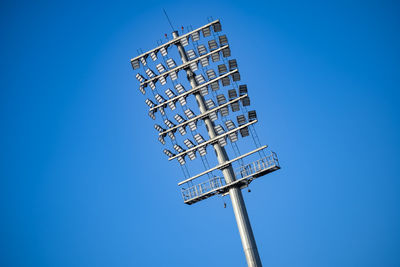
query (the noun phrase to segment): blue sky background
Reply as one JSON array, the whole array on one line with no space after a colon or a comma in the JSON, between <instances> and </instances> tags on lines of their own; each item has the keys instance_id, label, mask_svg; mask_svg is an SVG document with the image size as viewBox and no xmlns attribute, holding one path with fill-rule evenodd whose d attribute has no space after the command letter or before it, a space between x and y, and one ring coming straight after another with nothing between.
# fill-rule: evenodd
<instances>
[{"instance_id":1,"label":"blue sky background","mask_svg":"<svg viewBox=\"0 0 400 267\"><path fill-rule=\"evenodd\" d=\"M243 80L248 84L253 107L257 110L260 121L257 128L260 139L278 153L283 169L252 183L252 193L243 192L264 266L400 266L399 96L400 62L399 5L394 1L303 1L169 1L123 1L103 2L81 1L3 1L0 5L1 44L0 101L1 134L0 197L0 266L246 266L231 204L225 209L219 196L191 206L184 205L176 183L182 175L177 163L170 164L163 155L136 80L129 61L136 54L136 48L150 49L170 30L162 11L165 7L175 25L199 27L207 22L207 17L220 18L239 66Z\"/></svg>"}]
</instances>

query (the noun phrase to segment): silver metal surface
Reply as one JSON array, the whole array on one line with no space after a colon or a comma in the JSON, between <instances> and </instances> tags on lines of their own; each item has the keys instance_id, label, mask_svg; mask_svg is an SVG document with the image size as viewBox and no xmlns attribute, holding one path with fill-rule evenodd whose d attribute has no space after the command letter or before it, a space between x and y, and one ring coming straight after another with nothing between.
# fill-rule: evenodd
<instances>
[{"instance_id":1,"label":"silver metal surface","mask_svg":"<svg viewBox=\"0 0 400 267\"><path fill-rule=\"evenodd\" d=\"M251 267L258 267L262 266L253 233L250 223L240 187L233 186L229 190L231 200L239 231L248 266ZM226 152L224 148L220 146L217 141L213 146L217 155L218 163L223 164L229 160ZM229 165L228 167L222 170L226 183L231 183L235 181L235 176L232 167ZM217 136L214 129L214 123L207 117L203 119L207 126L208 134L211 139ZM205 105L203 96L198 92L194 93L198 104L200 112L204 113L208 111ZM184 49L184 48L180 42L175 42L182 60L184 64L188 62L188 58ZM187 76L192 88L198 87L193 73L190 68L186 68ZM174 40L178 38L178 32L174 31L173 35ZM218 51L216 49L212 52Z\"/></svg>"}]
</instances>

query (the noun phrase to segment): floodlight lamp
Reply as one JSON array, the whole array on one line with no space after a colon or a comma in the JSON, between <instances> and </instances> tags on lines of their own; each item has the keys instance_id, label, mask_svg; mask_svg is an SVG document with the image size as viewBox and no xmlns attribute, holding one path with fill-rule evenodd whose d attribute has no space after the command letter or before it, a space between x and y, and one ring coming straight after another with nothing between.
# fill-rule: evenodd
<instances>
[{"instance_id":1,"label":"floodlight lamp","mask_svg":"<svg viewBox=\"0 0 400 267\"><path fill-rule=\"evenodd\" d=\"M226 97L225 99L225 95L221 94L220 94L216 96L218 104L219 105L221 105L227 102Z\"/></svg>"},{"instance_id":2,"label":"floodlight lamp","mask_svg":"<svg viewBox=\"0 0 400 267\"><path fill-rule=\"evenodd\" d=\"M215 53L211 54L212 61L214 62L218 62L220 59L220 54L218 53Z\"/></svg>"},{"instance_id":3,"label":"floodlight lamp","mask_svg":"<svg viewBox=\"0 0 400 267\"><path fill-rule=\"evenodd\" d=\"M193 42L196 42L200 40L200 35L198 31L197 31L193 33L192 32L191 37Z\"/></svg>"},{"instance_id":4,"label":"floodlight lamp","mask_svg":"<svg viewBox=\"0 0 400 267\"><path fill-rule=\"evenodd\" d=\"M175 85L175 88L179 94L181 94L185 92L185 88L180 84L176 84L178 85Z\"/></svg>"},{"instance_id":5,"label":"floodlight lamp","mask_svg":"<svg viewBox=\"0 0 400 267\"><path fill-rule=\"evenodd\" d=\"M189 66L192 72L194 72L198 70L198 67L197 62L193 62L189 64Z\"/></svg>"},{"instance_id":6,"label":"floodlight lamp","mask_svg":"<svg viewBox=\"0 0 400 267\"><path fill-rule=\"evenodd\" d=\"M220 82L216 81L212 83L211 82L210 86L213 91L215 91L219 90L219 83Z\"/></svg>"},{"instance_id":7,"label":"floodlight lamp","mask_svg":"<svg viewBox=\"0 0 400 267\"><path fill-rule=\"evenodd\" d=\"M166 83L166 78L164 76L160 76L159 79L159 80L161 84L161 85L165 85L167 82Z\"/></svg>"},{"instance_id":8,"label":"floodlight lamp","mask_svg":"<svg viewBox=\"0 0 400 267\"><path fill-rule=\"evenodd\" d=\"M192 59L196 58L196 55L193 49L191 49L187 51L188 58L192 60Z\"/></svg>"},{"instance_id":9,"label":"floodlight lamp","mask_svg":"<svg viewBox=\"0 0 400 267\"><path fill-rule=\"evenodd\" d=\"M166 47L162 47L161 49L160 47L160 54L161 52L162 56L166 57L164 56L167 56L168 52L167 54L167 50Z\"/></svg>"},{"instance_id":10,"label":"floodlight lamp","mask_svg":"<svg viewBox=\"0 0 400 267\"><path fill-rule=\"evenodd\" d=\"M218 71L219 75L221 75L227 72L228 72L227 68L225 64L221 64L219 65L218 66Z\"/></svg>"},{"instance_id":11,"label":"floodlight lamp","mask_svg":"<svg viewBox=\"0 0 400 267\"><path fill-rule=\"evenodd\" d=\"M247 136L249 136L249 132L248 127L245 127L239 130L241 135L243 138Z\"/></svg>"},{"instance_id":12,"label":"floodlight lamp","mask_svg":"<svg viewBox=\"0 0 400 267\"><path fill-rule=\"evenodd\" d=\"M246 119L244 115L238 115L237 118L237 122L239 126L244 125L246 123Z\"/></svg>"},{"instance_id":13,"label":"floodlight lamp","mask_svg":"<svg viewBox=\"0 0 400 267\"><path fill-rule=\"evenodd\" d=\"M237 62L236 59L233 59L228 61L229 69L231 71L238 68Z\"/></svg>"},{"instance_id":14,"label":"floodlight lamp","mask_svg":"<svg viewBox=\"0 0 400 267\"><path fill-rule=\"evenodd\" d=\"M224 57L230 57L231 56L231 52L229 47L227 47L222 50L223 56Z\"/></svg>"},{"instance_id":15,"label":"floodlight lamp","mask_svg":"<svg viewBox=\"0 0 400 267\"><path fill-rule=\"evenodd\" d=\"M214 32L218 32L222 31L221 23L219 22L217 22L212 25L213 27Z\"/></svg>"},{"instance_id":16,"label":"floodlight lamp","mask_svg":"<svg viewBox=\"0 0 400 267\"><path fill-rule=\"evenodd\" d=\"M248 97L244 97L242 100L242 105L245 106L249 106L250 104L250 98Z\"/></svg>"},{"instance_id":17,"label":"floodlight lamp","mask_svg":"<svg viewBox=\"0 0 400 267\"><path fill-rule=\"evenodd\" d=\"M198 134L194 135L194 137L197 143L200 144L206 141L205 140L201 135L202 134Z\"/></svg>"},{"instance_id":18,"label":"floodlight lamp","mask_svg":"<svg viewBox=\"0 0 400 267\"><path fill-rule=\"evenodd\" d=\"M187 105L186 98L187 97L180 97L178 100L180 103L182 107L186 105Z\"/></svg>"},{"instance_id":19,"label":"floodlight lamp","mask_svg":"<svg viewBox=\"0 0 400 267\"><path fill-rule=\"evenodd\" d=\"M185 37L184 37L180 39L180 41L183 46L187 46L189 43L188 44L188 39Z\"/></svg>"},{"instance_id":20,"label":"floodlight lamp","mask_svg":"<svg viewBox=\"0 0 400 267\"><path fill-rule=\"evenodd\" d=\"M151 89L154 90L156 87L154 82L152 81L151 81L148 83Z\"/></svg>"},{"instance_id":21,"label":"floodlight lamp","mask_svg":"<svg viewBox=\"0 0 400 267\"><path fill-rule=\"evenodd\" d=\"M151 112L150 110L148 114L150 117L151 118L154 120L156 119L154 113L156 113L152 110Z\"/></svg>"},{"instance_id":22,"label":"floodlight lamp","mask_svg":"<svg viewBox=\"0 0 400 267\"><path fill-rule=\"evenodd\" d=\"M165 115L165 111L163 107L161 106L157 109L160 111L161 115L165 116L163 115Z\"/></svg>"},{"instance_id":23,"label":"floodlight lamp","mask_svg":"<svg viewBox=\"0 0 400 267\"><path fill-rule=\"evenodd\" d=\"M229 86L230 85L230 81L229 77L223 77L221 80L223 86Z\"/></svg>"},{"instance_id":24,"label":"floodlight lamp","mask_svg":"<svg viewBox=\"0 0 400 267\"><path fill-rule=\"evenodd\" d=\"M217 134L220 135L224 133L225 132L222 126L220 125L216 125L214 128ZM222 137L218 139L218 142L221 147L222 145L222 147L227 145L226 138L227 137Z\"/></svg>"},{"instance_id":25,"label":"floodlight lamp","mask_svg":"<svg viewBox=\"0 0 400 267\"><path fill-rule=\"evenodd\" d=\"M197 130L197 126L196 121L191 121L193 122L189 122L188 125L191 131L193 131Z\"/></svg>"},{"instance_id":26,"label":"floodlight lamp","mask_svg":"<svg viewBox=\"0 0 400 267\"><path fill-rule=\"evenodd\" d=\"M185 152L184 151L181 146L180 146L176 144L175 145L174 143L173 148L179 153Z\"/></svg>"},{"instance_id":27,"label":"floodlight lamp","mask_svg":"<svg viewBox=\"0 0 400 267\"><path fill-rule=\"evenodd\" d=\"M151 78L155 76L154 72L150 69L148 67L145 71L148 77Z\"/></svg>"},{"instance_id":28,"label":"floodlight lamp","mask_svg":"<svg viewBox=\"0 0 400 267\"><path fill-rule=\"evenodd\" d=\"M211 35L211 32L209 27L205 27L207 28L203 28L202 31L204 37L207 37Z\"/></svg>"},{"instance_id":29,"label":"floodlight lamp","mask_svg":"<svg viewBox=\"0 0 400 267\"><path fill-rule=\"evenodd\" d=\"M228 41L226 35L221 35L220 37L219 35L219 40L220 46L223 46L228 44Z\"/></svg>"},{"instance_id":30,"label":"floodlight lamp","mask_svg":"<svg viewBox=\"0 0 400 267\"><path fill-rule=\"evenodd\" d=\"M240 110L240 106L238 101L234 102L230 104L232 112L235 112Z\"/></svg>"},{"instance_id":31,"label":"floodlight lamp","mask_svg":"<svg viewBox=\"0 0 400 267\"><path fill-rule=\"evenodd\" d=\"M185 129L185 127L179 127L178 129L179 133L183 136L187 133Z\"/></svg>"},{"instance_id":32,"label":"floodlight lamp","mask_svg":"<svg viewBox=\"0 0 400 267\"><path fill-rule=\"evenodd\" d=\"M174 131L170 131L169 133L168 131L168 135L171 139L172 140L176 139L175 138L175 136L173 132Z\"/></svg>"},{"instance_id":33,"label":"floodlight lamp","mask_svg":"<svg viewBox=\"0 0 400 267\"><path fill-rule=\"evenodd\" d=\"M143 86L141 85L140 84L139 89L144 96L146 93L146 92Z\"/></svg>"},{"instance_id":34,"label":"floodlight lamp","mask_svg":"<svg viewBox=\"0 0 400 267\"><path fill-rule=\"evenodd\" d=\"M168 103L168 107L169 106L171 110L175 110L176 108L175 102L173 101L172 101Z\"/></svg>"},{"instance_id":35,"label":"floodlight lamp","mask_svg":"<svg viewBox=\"0 0 400 267\"><path fill-rule=\"evenodd\" d=\"M237 93L235 89L231 89L229 90L228 91L228 96L229 100L231 100L235 98L237 98Z\"/></svg>"},{"instance_id":36,"label":"floodlight lamp","mask_svg":"<svg viewBox=\"0 0 400 267\"><path fill-rule=\"evenodd\" d=\"M177 158L177 159L180 164L180 165L184 165L185 163L184 157L181 156Z\"/></svg>"},{"instance_id":37,"label":"floodlight lamp","mask_svg":"<svg viewBox=\"0 0 400 267\"><path fill-rule=\"evenodd\" d=\"M201 62L202 67L205 67L209 65L209 61L208 57L205 57L200 59L200 64Z\"/></svg>"},{"instance_id":38,"label":"floodlight lamp","mask_svg":"<svg viewBox=\"0 0 400 267\"><path fill-rule=\"evenodd\" d=\"M170 58L166 60L167 65L169 69L171 69L175 67L176 67L176 63L175 62L172 58Z\"/></svg>"},{"instance_id":39,"label":"floodlight lamp","mask_svg":"<svg viewBox=\"0 0 400 267\"><path fill-rule=\"evenodd\" d=\"M208 95L209 91L208 93L208 87L206 86L202 87L199 89L201 95L204 96Z\"/></svg>"},{"instance_id":40,"label":"floodlight lamp","mask_svg":"<svg viewBox=\"0 0 400 267\"><path fill-rule=\"evenodd\" d=\"M135 77L136 77L137 80L141 83L145 81L145 79L141 74L137 73Z\"/></svg>"},{"instance_id":41,"label":"floodlight lamp","mask_svg":"<svg viewBox=\"0 0 400 267\"><path fill-rule=\"evenodd\" d=\"M155 106L155 104L151 101L153 100L147 99L146 98L145 103L151 108Z\"/></svg>"},{"instance_id":42,"label":"floodlight lamp","mask_svg":"<svg viewBox=\"0 0 400 267\"><path fill-rule=\"evenodd\" d=\"M175 126L176 125L169 120L167 119L164 120L165 125L166 125L170 128L171 128Z\"/></svg>"},{"instance_id":43,"label":"floodlight lamp","mask_svg":"<svg viewBox=\"0 0 400 267\"><path fill-rule=\"evenodd\" d=\"M240 81L240 73L238 72L236 72L232 74L232 78L234 82L239 81Z\"/></svg>"},{"instance_id":44,"label":"floodlight lamp","mask_svg":"<svg viewBox=\"0 0 400 267\"><path fill-rule=\"evenodd\" d=\"M176 96L176 95L171 89L167 89L166 91L165 89L165 93L170 99Z\"/></svg>"},{"instance_id":45,"label":"floodlight lamp","mask_svg":"<svg viewBox=\"0 0 400 267\"><path fill-rule=\"evenodd\" d=\"M140 65L139 60L133 60L132 59L131 64L134 70L141 68L140 67Z\"/></svg>"},{"instance_id":46,"label":"floodlight lamp","mask_svg":"<svg viewBox=\"0 0 400 267\"><path fill-rule=\"evenodd\" d=\"M163 129L160 125L156 124L155 123L154 127L157 131L161 133L165 131L164 128Z\"/></svg>"},{"instance_id":47,"label":"floodlight lamp","mask_svg":"<svg viewBox=\"0 0 400 267\"><path fill-rule=\"evenodd\" d=\"M209 80L211 80L217 77L216 76L216 75L214 70L212 69L210 69L206 71L207 76Z\"/></svg>"},{"instance_id":48,"label":"floodlight lamp","mask_svg":"<svg viewBox=\"0 0 400 267\"><path fill-rule=\"evenodd\" d=\"M198 51L198 52L200 56L206 54L207 54L207 50L205 46L204 45L200 45L197 47Z\"/></svg>"},{"instance_id":49,"label":"floodlight lamp","mask_svg":"<svg viewBox=\"0 0 400 267\"><path fill-rule=\"evenodd\" d=\"M178 72L174 71L169 74L171 78L171 80L176 80L178 78L177 73Z\"/></svg>"},{"instance_id":50,"label":"floodlight lamp","mask_svg":"<svg viewBox=\"0 0 400 267\"><path fill-rule=\"evenodd\" d=\"M195 116L195 115L191 109L186 109L184 112L188 119L189 119Z\"/></svg>"},{"instance_id":51,"label":"floodlight lamp","mask_svg":"<svg viewBox=\"0 0 400 267\"><path fill-rule=\"evenodd\" d=\"M201 84L205 82L204 76L201 74L199 74L195 76L195 80L196 80L198 84Z\"/></svg>"},{"instance_id":52,"label":"floodlight lamp","mask_svg":"<svg viewBox=\"0 0 400 267\"><path fill-rule=\"evenodd\" d=\"M140 60L142 63L144 67L147 63L145 57L141 57Z\"/></svg>"},{"instance_id":53,"label":"floodlight lamp","mask_svg":"<svg viewBox=\"0 0 400 267\"><path fill-rule=\"evenodd\" d=\"M185 138L184 143L188 148L190 148L194 147L194 145L192 141L188 139L186 139Z\"/></svg>"},{"instance_id":54,"label":"floodlight lamp","mask_svg":"<svg viewBox=\"0 0 400 267\"><path fill-rule=\"evenodd\" d=\"M165 140L163 136L159 136L158 139L164 146L166 144Z\"/></svg>"},{"instance_id":55,"label":"floodlight lamp","mask_svg":"<svg viewBox=\"0 0 400 267\"><path fill-rule=\"evenodd\" d=\"M245 85L240 85L239 88L239 96L241 96L247 94L248 90L247 92L247 85L243 84Z\"/></svg>"},{"instance_id":56,"label":"floodlight lamp","mask_svg":"<svg viewBox=\"0 0 400 267\"><path fill-rule=\"evenodd\" d=\"M174 116L174 117L176 121L180 124L185 122L185 120L181 115L177 114Z\"/></svg>"},{"instance_id":57,"label":"floodlight lamp","mask_svg":"<svg viewBox=\"0 0 400 267\"><path fill-rule=\"evenodd\" d=\"M160 63L156 65L156 68L160 74L166 71L165 67Z\"/></svg>"},{"instance_id":58,"label":"floodlight lamp","mask_svg":"<svg viewBox=\"0 0 400 267\"><path fill-rule=\"evenodd\" d=\"M249 121L252 121L257 119L257 115L255 110L252 110L248 112L248 117Z\"/></svg>"},{"instance_id":59,"label":"floodlight lamp","mask_svg":"<svg viewBox=\"0 0 400 267\"><path fill-rule=\"evenodd\" d=\"M150 56L154 62L155 61L157 60L157 56L155 51L154 51L150 53Z\"/></svg>"},{"instance_id":60,"label":"floodlight lamp","mask_svg":"<svg viewBox=\"0 0 400 267\"><path fill-rule=\"evenodd\" d=\"M160 94L156 94L155 97L158 103L163 104L161 103L165 102L165 100Z\"/></svg>"},{"instance_id":61,"label":"floodlight lamp","mask_svg":"<svg viewBox=\"0 0 400 267\"><path fill-rule=\"evenodd\" d=\"M218 45L216 41L215 40L212 40L208 41L209 50L212 51L218 48Z\"/></svg>"},{"instance_id":62,"label":"floodlight lamp","mask_svg":"<svg viewBox=\"0 0 400 267\"><path fill-rule=\"evenodd\" d=\"M163 150L163 151L168 157L172 157L176 155L170 151L166 149Z\"/></svg>"}]
</instances>

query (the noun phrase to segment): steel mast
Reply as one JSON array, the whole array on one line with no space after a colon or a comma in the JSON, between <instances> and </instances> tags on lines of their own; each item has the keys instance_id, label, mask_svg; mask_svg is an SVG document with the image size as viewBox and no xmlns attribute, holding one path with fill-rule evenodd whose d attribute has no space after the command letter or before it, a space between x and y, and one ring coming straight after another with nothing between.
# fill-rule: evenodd
<instances>
[{"instance_id":1,"label":"steel mast","mask_svg":"<svg viewBox=\"0 0 400 267\"><path fill-rule=\"evenodd\" d=\"M262 266L260 258L254 236L243 197L239 186L234 186L229 189L229 193L240 235L248 266L251 267L260 267ZM221 147L217 141L212 145L217 155L218 161L221 165L229 161L225 148ZM223 175L227 184L231 183L235 181L235 176L231 165L229 164L226 168L222 169ZM204 121L207 126L207 131L210 138L215 138L217 135L214 128L214 124L208 117L204 117ZM204 114L207 110L203 96L197 91L194 95L197 101L201 113ZM183 63L187 63L188 58L184 48L180 42L174 43L177 47ZM190 68L186 68L187 77L193 89L198 86L198 85ZM176 30L172 34L174 39L178 38L179 34Z\"/></svg>"}]
</instances>

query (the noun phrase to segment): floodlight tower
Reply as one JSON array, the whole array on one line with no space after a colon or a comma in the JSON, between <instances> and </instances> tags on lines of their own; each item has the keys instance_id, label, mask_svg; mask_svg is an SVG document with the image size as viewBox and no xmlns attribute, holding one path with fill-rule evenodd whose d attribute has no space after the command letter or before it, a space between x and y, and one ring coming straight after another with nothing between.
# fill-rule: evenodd
<instances>
[{"instance_id":1,"label":"floodlight tower","mask_svg":"<svg viewBox=\"0 0 400 267\"><path fill-rule=\"evenodd\" d=\"M241 190L246 187L255 179L280 168L276 154L272 152L266 154L266 146L261 146L254 128L257 118L255 110L247 112L246 107L250 105L250 101L247 91L247 86L237 84L240 79L236 59L226 60L231 54L226 35L218 35L222 31L220 20L216 20L180 36L176 30L172 34L172 40L160 45L156 48L131 59L131 63L134 70L139 69L142 64L148 79L137 73L136 77L140 83L140 91L146 95L145 87L149 86L156 101L157 105L150 99L144 100L150 108L149 114L151 118L155 119L155 112L160 111L166 130L156 123L155 128L159 133L159 141L165 145L165 137L169 135L172 147L176 150L177 155L164 148L164 152L170 160L177 159L181 166L185 166L185 155L191 160L196 159L196 151L200 155L207 170L190 178L186 167L182 167L186 179L178 183L181 188L183 198L185 203L190 205L217 194L230 196L240 235L248 266L262 266ZM238 131L244 137L249 135L249 128L257 148L245 154L240 153L236 143L238 139ZM177 113L174 117L178 124L177 126L169 120L164 108L170 107L171 111L176 109L176 102L180 103L187 120ZM189 138L183 141L187 149L183 149L178 143L175 133L177 130L183 136L187 134L186 129L187 125L190 129L191 133L197 144L196 146ZM155 66L160 75L157 75L151 70L146 60L149 55L155 62L159 51L168 69L161 62ZM168 88L165 93L169 99L167 101L156 89L157 80L162 85L167 85L168 76L177 93ZM213 147L219 164L210 169L206 156L209 144ZM177 83L178 73L181 69L185 72L191 89L186 91L181 83ZM196 116L188 106L185 98L194 95L200 114ZM169 58L167 50L173 47L177 48L182 64L177 67L173 58ZM238 127L235 126L232 120L228 120L229 106L234 113L242 110L242 115L237 116ZM197 125L200 121L204 122L209 139L206 141L197 130ZM235 159L229 159L228 154L225 148L227 137L231 141L232 148L236 155ZM220 88L219 81L223 87L231 85L232 80L233 89L228 90L228 102L225 95L216 93ZM243 159L255 154L257 152L261 158L249 164L245 164ZM199 44L200 31L208 41L209 53L204 45ZM217 65L219 77L211 67L209 59L214 63L221 61L221 52L223 64ZM209 95L209 87L217 100L218 106L214 104L213 97L206 100L205 96ZM209 81L205 81L203 74L197 74L199 62ZM197 56L193 48L186 51L184 47L189 45L189 39L198 52ZM220 125L214 124L218 119L220 113L220 120L225 124L227 131ZM239 164L237 173L233 168L233 164ZM204 181L194 185L193 181L200 181L202 177ZM214 175L219 171L223 177ZM246 112L248 116L248 123L245 116Z\"/></svg>"}]
</instances>

